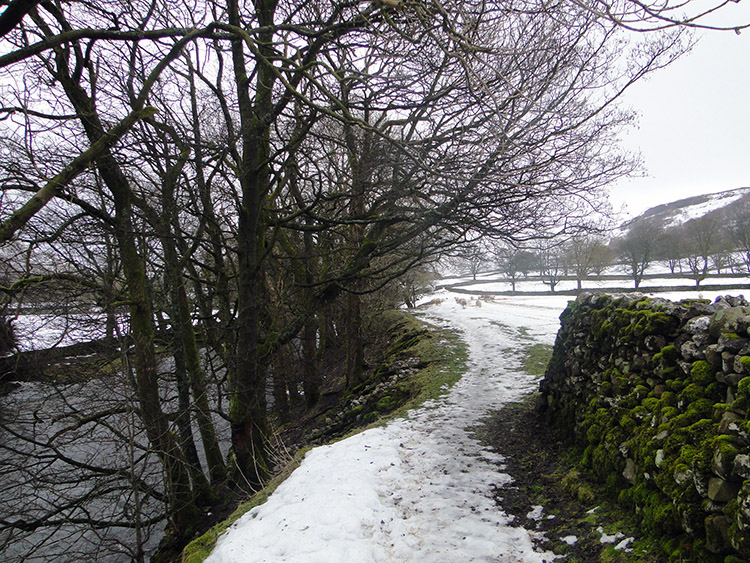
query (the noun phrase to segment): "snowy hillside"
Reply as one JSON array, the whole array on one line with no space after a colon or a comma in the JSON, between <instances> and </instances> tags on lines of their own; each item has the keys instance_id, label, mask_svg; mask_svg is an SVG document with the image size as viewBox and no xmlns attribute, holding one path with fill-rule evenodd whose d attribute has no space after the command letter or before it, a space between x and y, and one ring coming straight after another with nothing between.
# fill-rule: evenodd
<instances>
[{"instance_id":1,"label":"snowy hillside","mask_svg":"<svg viewBox=\"0 0 750 563\"><path fill-rule=\"evenodd\" d=\"M750 187L741 188L688 198L650 208L636 218L627 221L613 232L613 239L626 235L632 228L637 227L641 222L654 219L662 220L665 228L677 227L692 219L713 213L727 214L733 205L743 199L750 199Z\"/></svg>"}]
</instances>

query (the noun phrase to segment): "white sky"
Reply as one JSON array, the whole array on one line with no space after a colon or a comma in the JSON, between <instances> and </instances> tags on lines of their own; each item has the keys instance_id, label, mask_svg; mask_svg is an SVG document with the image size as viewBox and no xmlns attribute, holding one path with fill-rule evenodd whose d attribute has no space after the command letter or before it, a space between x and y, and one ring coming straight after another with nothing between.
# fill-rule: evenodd
<instances>
[{"instance_id":1,"label":"white sky","mask_svg":"<svg viewBox=\"0 0 750 563\"><path fill-rule=\"evenodd\" d=\"M750 28L739 35L732 32L702 32L698 43L693 51L634 87L626 98L626 103L640 114L640 127L625 137L622 142L629 150L641 152L649 177L631 179L618 183L612 191L612 202L616 211L624 204L629 215L636 215L653 206L696 195L750 186ZM727 7L720 21L738 24L750 22L750 0L742 0Z\"/></svg>"}]
</instances>

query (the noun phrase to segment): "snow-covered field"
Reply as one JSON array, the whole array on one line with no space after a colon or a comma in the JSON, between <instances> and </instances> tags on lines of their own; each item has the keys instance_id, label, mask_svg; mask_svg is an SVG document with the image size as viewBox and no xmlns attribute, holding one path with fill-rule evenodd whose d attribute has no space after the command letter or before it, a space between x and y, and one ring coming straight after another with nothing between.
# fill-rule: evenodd
<instances>
[{"instance_id":1,"label":"snow-covered field","mask_svg":"<svg viewBox=\"0 0 750 563\"><path fill-rule=\"evenodd\" d=\"M553 554L535 551L532 542L535 532L516 525L492 499L493 489L507 487L512 479L503 472L503 457L488 450L472 436L471 428L494 410L536 388L537 380L522 372L521 349L535 343L553 344L559 324L558 318L570 298L563 296L495 297L488 301L442 291L424 300L441 299L423 309L422 317L431 322L459 329L469 348L469 364L466 374L443 399L410 412L408 417L311 451L300 466L264 504L251 510L222 536L208 561L214 563L245 562L400 562L404 561L437 562L457 561L538 562L553 560ZM662 295L675 300L699 297L698 291ZM723 292L707 292L700 296L712 300Z\"/></svg>"},{"instance_id":2,"label":"snow-covered field","mask_svg":"<svg viewBox=\"0 0 750 563\"><path fill-rule=\"evenodd\" d=\"M89 313L80 313L58 314L53 312L47 313L29 313L15 315L12 319L17 345L20 351L38 350L60 346L67 346L78 343L87 342L106 337L106 316L95 310ZM124 334L128 332L128 318L124 316L119 318L119 331Z\"/></svg>"},{"instance_id":3,"label":"snow-covered field","mask_svg":"<svg viewBox=\"0 0 750 563\"><path fill-rule=\"evenodd\" d=\"M641 282L640 290L647 293L651 288L666 287L675 287L696 288L699 293L702 288L696 287L695 280L684 278L646 278ZM508 292L512 290L511 282L501 281L482 281L475 284L462 285L461 290L474 290L486 292ZM633 288L633 280L584 280L582 284L583 290L590 289L603 290L601 289ZM520 292L550 292L549 285L539 280L521 280L516 283L516 290ZM729 285L743 283L750 283L750 279L731 277L713 277L702 282L705 285ZM576 290L577 282L573 280L562 280L556 286L556 291Z\"/></svg>"}]
</instances>

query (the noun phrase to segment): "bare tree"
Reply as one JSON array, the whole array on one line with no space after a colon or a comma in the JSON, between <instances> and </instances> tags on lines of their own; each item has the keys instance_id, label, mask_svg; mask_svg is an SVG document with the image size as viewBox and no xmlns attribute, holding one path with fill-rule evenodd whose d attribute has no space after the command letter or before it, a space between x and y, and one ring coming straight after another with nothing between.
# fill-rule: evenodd
<instances>
[{"instance_id":1,"label":"bare tree","mask_svg":"<svg viewBox=\"0 0 750 563\"><path fill-rule=\"evenodd\" d=\"M582 289L582 280L593 273L600 272L610 262L609 251L607 247L604 243L601 235L591 234L582 234L573 237L567 244L566 247L568 258L576 277L578 290Z\"/></svg>"},{"instance_id":2,"label":"bare tree","mask_svg":"<svg viewBox=\"0 0 750 563\"><path fill-rule=\"evenodd\" d=\"M698 285L708 275L709 265L709 259L719 247L720 225L717 216L710 214L688 221L678 229L683 242L682 247L690 272Z\"/></svg>"},{"instance_id":3,"label":"bare tree","mask_svg":"<svg viewBox=\"0 0 750 563\"><path fill-rule=\"evenodd\" d=\"M652 218L643 221L631 227L628 233L617 245L617 252L627 267L634 281L636 290L638 289L646 270L652 263L661 244L661 238L664 231L663 226L659 221Z\"/></svg>"},{"instance_id":4,"label":"bare tree","mask_svg":"<svg viewBox=\"0 0 750 563\"><path fill-rule=\"evenodd\" d=\"M672 274L675 274L678 269L682 273L682 260L684 256L683 247L683 240L679 233L674 229L667 229L663 234L661 247L658 251L658 257L666 262Z\"/></svg>"},{"instance_id":5,"label":"bare tree","mask_svg":"<svg viewBox=\"0 0 750 563\"><path fill-rule=\"evenodd\" d=\"M544 284L550 286L550 291L554 293L557 285L563 276L565 265L565 254L561 241L550 239L541 239L537 244L537 250L536 254L538 267L540 276Z\"/></svg>"},{"instance_id":6,"label":"bare tree","mask_svg":"<svg viewBox=\"0 0 750 563\"><path fill-rule=\"evenodd\" d=\"M748 271L750 271L750 198L744 198L733 206L729 222L729 236L731 241L730 246L742 253L745 265Z\"/></svg>"},{"instance_id":7,"label":"bare tree","mask_svg":"<svg viewBox=\"0 0 750 563\"><path fill-rule=\"evenodd\" d=\"M510 246L502 245L495 252L496 260L501 272L507 276L511 283L512 292L516 292L516 284L520 275L527 278L529 272L534 266L537 261L536 257L530 251Z\"/></svg>"}]
</instances>

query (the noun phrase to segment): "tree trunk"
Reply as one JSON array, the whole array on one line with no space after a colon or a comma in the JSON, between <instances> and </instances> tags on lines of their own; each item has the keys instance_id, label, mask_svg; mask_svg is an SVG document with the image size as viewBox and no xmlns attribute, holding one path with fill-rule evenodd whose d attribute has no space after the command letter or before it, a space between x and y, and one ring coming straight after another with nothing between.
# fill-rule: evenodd
<instances>
[{"instance_id":1,"label":"tree trunk","mask_svg":"<svg viewBox=\"0 0 750 563\"><path fill-rule=\"evenodd\" d=\"M306 404L309 408L317 403L320 398L320 390L321 382L318 370L317 351L317 323L316 316L313 311L308 311L303 329L302 338L303 388ZM304 251L304 277L307 308L312 301L312 293L311 288L314 281L314 273L313 269L314 259L314 244L312 234L306 231L303 235Z\"/></svg>"},{"instance_id":2,"label":"tree trunk","mask_svg":"<svg viewBox=\"0 0 750 563\"><path fill-rule=\"evenodd\" d=\"M240 38L231 41L234 74L238 95L242 151L238 171L241 194L237 237L238 249L238 333L236 354L230 382L231 401L229 416L231 425L232 443L238 474L235 479L238 484L244 484L253 489L258 488L270 473L270 464L267 452L267 429L265 391L265 371L259 351L259 336L261 301L261 256L264 250L265 226L261 216L269 184L268 158L270 151L270 134L269 123L275 74L265 63L257 68L254 84L255 102L250 99L249 80L245 68L243 42ZM273 61L275 54L271 51L273 18L276 2L259 0L256 4L258 24L261 29L257 35L259 48L268 61ZM231 25L240 26L238 0L229 0L229 20Z\"/></svg>"},{"instance_id":3,"label":"tree trunk","mask_svg":"<svg viewBox=\"0 0 750 563\"><path fill-rule=\"evenodd\" d=\"M184 353L180 344L179 328L177 325L174 329L175 341L173 356L175 364L175 375L178 397L178 412L175 420L180 438L180 446L184 454L194 487L197 504L205 506L211 504L213 492L202 470L193 434L190 413L190 389L184 357Z\"/></svg>"},{"instance_id":4,"label":"tree trunk","mask_svg":"<svg viewBox=\"0 0 750 563\"><path fill-rule=\"evenodd\" d=\"M170 429L166 415L161 408L158 386L157 364L154 343L155 329L151 301L148 292L148 280L144 258L138 253L130 186L118 163L109 150L105 150L95 161L96 167L114 201L116 239L126 281L130 315L130 328L135 356L136 394L139 403L141 417L150 443L156 452L164 468L164 479L171 524L175 538L179 541L191 536L198 516L184 457ZM94 143L105 135L105 130L99 118L93 99L89 98L83 88L69 76L66 57L60 52L57 59L58 71L56 75L65 89L67 95L80 118L89 141Z\"/></svg>"},{"instance_id":5,"label":"tree trunk","mask_svg":"<svg viewBox=\"0 0 750 563\"><path fill-rule=\"evenodd\" d=\"M130 323L135 353L136 389L142 417L149 441L154 447L165 469L165 484L169 501L169 508L175 534L179 539L191 537L198 515L184 458L171 431L166 417L161 408L158 389L158 378L156 357L154 347L154 328L150 300L146 290L147 282L145 267L136 250L132 235L133 231L128 194L115 187L113 191L118 229L118 239L123 267L128 285L128 295L130 302Z\"/></svg>"},{"instance_id":6,"label":"tree trunk","mask_svg":"<svg viewBox=\"0 0 750 563\"><path fill-rule=\"evenodd\" d=\"M303 329L302 342L303 364L303 387L306 405L310 407L316 404L320 398L320 387L321 383L317 363L317 351L316 347L317 329L317 322L315 316L311 314L306 321Z\"/></svg>"},{"instance_id":7,"label":"tree trunk","mask_svg":"<svg viewBox=\"0 0 750 563\"><path fill-rule=\"evenodd\" d=\"M346 333L346 380L348 389L354 388L362 382L362 376L364 365L364 349L362 337L362 328L361 299L359 295L352 293L348 293L346 299L346 320L347 324Z\"/></svg>"}]
</instances>

